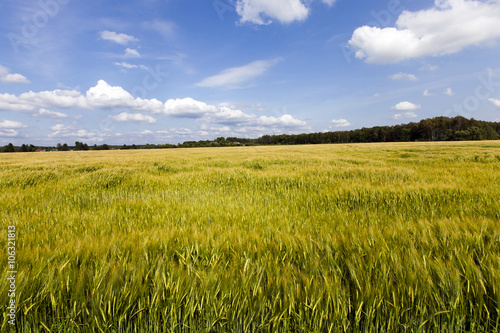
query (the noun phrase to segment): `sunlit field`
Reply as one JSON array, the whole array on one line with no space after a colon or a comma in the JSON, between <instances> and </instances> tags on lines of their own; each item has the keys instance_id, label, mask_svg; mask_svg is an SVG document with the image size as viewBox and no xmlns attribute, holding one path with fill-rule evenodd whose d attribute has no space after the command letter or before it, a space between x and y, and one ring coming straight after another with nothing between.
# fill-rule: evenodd
<instances>
[{"instance_id":1,"label":"sunlit field","mask_svg":"<svg viewBox=\"0 0 500 333\"><path fill-rule=\"evenodd\" d=\"M326 145L115 151L59 152L0 154L1 247L7 255L7 227L15 224L17 241L16 322L19 332L493 332L500 331L500 141L477 142ZM9 331L7 312L9 290L7 256L2 254L0 291L1 331Z\"/></svg>"}]
</instances>

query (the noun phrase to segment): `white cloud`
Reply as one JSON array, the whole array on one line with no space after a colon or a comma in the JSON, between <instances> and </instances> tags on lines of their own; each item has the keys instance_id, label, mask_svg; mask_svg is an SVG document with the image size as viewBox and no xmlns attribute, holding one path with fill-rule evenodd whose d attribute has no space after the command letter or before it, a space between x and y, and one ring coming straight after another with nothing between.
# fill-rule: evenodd
<instances>
[{"instance_id":1,"label":"white cloud","mask_svg":"<svg viewBox=\"0 0 500 333\"><path fill-rule=\"evenodd\" d=\"M126 58L138 58L142 56L140 54L136 49L126 48L124 56Z\"/></svg>"},{"instance_id":2,"label":"white cloud","mask_svg":"<svg viewBox=\"0 0 500 333\"><path fill-rule=\"evenodd\" d=\"M209 122L224 124L240 124L251 121L251 119L255 119L255 115L253 118L251 115L247 114L240 110L231 108L227 106L220 106L215 113L207 114L203 120Z\"/></svg>"},{"instance_id":3,"label":"white cloud","mask_svg":"<svg viewBox=\"0 0 500 333\"><path fill-rule=\"evenodd\" d=\"M402 113L398 114L395 114L392 118L396 120L403 119L415 118L418 116L413 111L410 111Z\"/></svg>"},{"instance_id":4,"label":"white cloud","mask_svg":"<svg viewBox=\"0 0 500 333\"><path fill-rule=\"evenodd\" d=\"M144 112L159 113L165 112L163 103L156 99L148 99L134 98L131 94L121 87L117 86L111 86L103 80L99 80L96 86L89 88L84 97L80 92L73 90L60 90L36 92L31 91L17 96L9 94L0 94L0 110L13 111L32 111L37 108L78 108L82 109L109 108L127 108L134 111ZM39 116L48 116L50 113L45 112L38 113Z\"/></svg>"},{"instance_id":5,"label":"white cloud","mask_svg":"<svg viewBox=\"0 0 500 333\"><path fill-rule=\"evenodd\" d=\"M168 135L168 137L172 137L173 134L182 135L187 135L193 133L190 129L186 128L171 128L167 130L160 130L156 131L156 134Z\"/></svg>"},{"instance_id":6,"label":"white cloud","mask_svg":"<svg viewBox=\"0 0 500 333\"><path fill-rule=\"evenodd\" d=\"M164 114L180 117L194 118L198 118L208 113L212 113L217 111L217 106L209 105L203 102L198 101L191 98L186 98L182 99L170 99L165 102L164 107Z\"/></svg>"},{"instance_id":7,"label":"white cloud","mask_svg":"<svg viewBox=\"0 0 500 333\"><path fill-rule=\"evenodd\" d=\"M5 67L0 65L0 82L9 83L30 83L30 82L25 76L16 73L14 74L9 73L9 69Z\"/></svg>"},{"instance_id":8,"label":"white cloud","mask_svg":"<svg viewBox=\"0 0 500 333\"><path fill-rule=\"evenodd\" d=\"M404 101L397 104L393 107L391 108L394 110L403 111L416 110L421 108L421 105L415 104L408 101Z\"/></svg>"},{"instance_id":9,"label":"white cloud","mask_svg":"<svg viewBox=\"0 0 500 333\"><path fill-rule=\"evenodd\" d=\"M390 79L395 80L405 80L412 81L416 81L419 79L413 74L409 74L400 72L400 73L389 76Z\"/></svg>"},{"instance_id":10,"label":"white cloud","mask_svg":"<svg viewBox=\"0 0 500 333\"><path fill-rule=\"evenodd\" d=\"M275 59L273 60L259 60L240 67L229 68L216 75L204 79L196 84L198 87L218 87L233 88L237 85L262 75L271 67L279 61L279 59Z\"/></svg>"},{"instance_id":11,"label":"white cloud","mask_svg":"<svg viewBox=\"0 0 500 333\"><path fill-rule=\"evenodd\" d=\"M14 129L0 129L0 137L17 137L19 133L20 132Z\"/></svg>"},{"instance_id":12,"label":"white cloud","mask_svg":"<svg viewBox=\"0 0 500 333\"><path fill-rule=\"evenodd\" d=\"M305 122L298 119L292 118L294 117L288 114L285 114L280 117L266 116L261 116L259 117L255 120L251 119L254 124L266 126L281 126L290 127L301 126L305 126L306 124Z\"/></svg>"},{"instance_id":13,"label":"white cloud","mask_svg":"<svg viewBox=\"0 0 500 333\"><path fill-rule=\"evenodd\" d=\"M304 21L308 16L310 11L309 6L313 0L237 0L236 5L236 11L240 17L240 23L244 23L248 22L260 25L267 25L276 20L283 24L289 24L295 21ZM329 7L334 5L337 0L322 0L320 1Z\"/></svg>"},{"instance_id":14,"label":"white cloud","mask_svg":"<svg viewBox=\"0 0 500 333\"><path fill-rule=\"evenodd\" d=\"M0 120L0 129L18 129L28 127L20 122L8 120Z\"/></svg>"},{"instance_id":15,"label":"white cloud","mask_svg":"<svg viewBox=\"0 0 500 333\"><path fill-rule=\"evenodd\" d=\"M206 125L208 124L202 124L200 127L201 130L208 131L208 130L212 132L213 133L224 133L232 131L230 130L232 129L228 126L214 127L210 127Z\"/></svg>"},{"instance_id":16,"label":"white cloud","mask_svg":"<svg viewBox=\"0 0 500 333\"><path fill-rule=\"evenodd\" d=\"M118 122L129 122L146 123L151 124L156 123L156 119L150 116L139 113L132 114L124 112L118 115L109 117Z\"/></svg>"},{"instance_id":17,"label":"white cloud","mask_svg":"<svg viewBox=\"0 0 500 333\"><path fill-rule=\"evenodd\" d=\"M427 97L434 96L434 94L430 93L429 90L426 89L425 91L424 89L423 96Z\"/></svg>"},{"instance_id":18,"label":"white cloud","mask_svg":"<svg viewBox=\"0 0 500 333\"><path fill-rule=\"evenodd\" d=\"M124 109L129 111L108 117L116 122L135 122L153 124L157 120L146 113L161 114L168 116L198 119L198 123L207 124L208 128L218 128L218 132L228 133L231 129L226 125L236 124L241 127L252 128L267 128L269 133L283 132L285 130L304 128L307 123L288 114L276 116L248 114L226 103L217 106L208 104L189 97L181 99L170 99L163 103L156 99L147 99L135 98L126 90L119 86L112 86L100 79L96 85L88 89L84 96L76 90L60 90L24 93L18 96L7 94L0 94L0 107L12 111L34 111L37 107L39 112L33 112L33 116L38 117L67 118L65 113L53 111L49 108L69 108L93 110ZM96 133L82 129L78 129L71 125L58 124L50 128L52 132L48 137L66 138L95 141L102 141L109 134ZM218 124L224 126L214 127L209 124Z\"/></svg>"},{"instance_id":19,"label":"white cloud","mask_svg":"<svg viewBox=\"0 0 500 333\"><path fill-rule=\"evenodd\" d=\"M240 22L242 23L249 22L261 25L272 23L272 19L275 19L284 24L288 24L294 21L302 21L306 19L309 13L309 9L304 4L301 0L238 0L236 6L236 10L240 17ZM324 0L328 3L333 1Z\"/></svg>"},{"instance_id":20,"label":"white cloud","mask_svg":"<svg viewBox=\"0 0 500 333\"><path fill-rule=\"evenodd\" d=\"M120 86L110 86L105 80L99 80L97 85L89 89L86 94L86 99L89 106L100 108L128 108L135 111L148 111L152 113L159 113L163 112L163 103L156 99L144 99L138 98L134 99L132 95Z\"/></svg>"},{"instance_id":21,"label":"white cloud","mask_svg":"<svg viewBox=\"0 0 500 333\"><path fill-rule=\"evenodd\" d=\"M500 100L491 98L489 99L487 99L495 105L495 106L500 107Z\"/></svg>"},{"instance_id":22,"label":"white cloud","mask_svg":"<svg viewBox=\"0 0 500 333\"><path fill-rule=\"evenodd\" d=\"M132 105L135 98L128 92L121 87L117 86L111 86L103 80L99 80L97 85L91 88L87 91L86 96L87 101L91 106L98 107L110 108L117 107L126 107Z\"/></svg>"},{"instance_id":23,"label":"white cloud","mask_svg":"<svg viewBox=\"0 0 500 333\"><path fill-rule=\"evenodd\" d=\"M235 132L245 134L256 137L266 134L270 134L269 129L261 126L248 126L246 127L238 127Z\"/></svg>"},{"instance_id":24,"label":"white cloud","mask_svg":"<svg viewBox=\"0 0 500 333\"><path fill-rule=\"evenodd\" d=\"M115 62L114 65L128 69L135 69L139 68L142 69L147 70L147 67L143 65L136 65L125 62Z\"/></svg>"},{"instance_id":25,"label":"white cloud","mask_svg":"<svg viewBox=\"0 0 500 333\"><path fill-rule=\"evenodd\" d=\"M227 125L250 126L279 127L297 127L306 126L305 122L295 118L288 114L281 115L280 117L268 116L257 116L253 114L248 114L240 110L231 108L224 105L218 108L216 112L207 113L201 120L206 123L215 123Z\"/></svg>"},{"instance_id":26,"label":"white cloud","mask_svg":"<svg viewBox=\"0 0 500 333\"><path fill-rule=\"evenodd\" d=\"M178 128L173 130L173 132L176 134L180 134L187 135L185 134L190 134L193 132L190 129L186 128Z\"/></svg>"},{"instance_id":27,"label":"white cloud","mask_svg":"<svg viewBox=\"0 0 500 333\"><path fill-rule=\"evenodd\" d=\"M447 88L444 92L445 95L449 96L453 96L454 94L453 90L451 88Z\"/></svg>"},{"instance_id":28,"label":"white cloud","mask_svg":"<svg viewBox=\"0 0 500 333\"><path fill-rule=\"evenodd\" d=\"M52 107L61 108L69 108L73 107L78 108L86 108L86 103L85 99L78 91L70 90L60 90L58 89L53 91L44 91L36 93L31 91L17 96L9 94L0 94L0 110L15 111L31 111L37 108L48 108Z\"/></svg>"},{"instance_id":29,"label":"white cloud","mask_svg":"<svg viewBox=\"0 0 500 333\"><path fill-rule=\"evenodd\" d=\"M141 112L161 113L165 111L163 103L156 99L147 99L135 98L128 92L120 86L111 86L103 80L99 80L96 86L89 88L84 97L80 92L73 90L60 90L36 92L31 91L17 96L9 94L0 94L0 110L13 111L32 111L37 108L76 108L83 109L116 108L127 108L134 111ZM45 116L50 115L46 111L38 114L40 116Z\"/></svg>"},{"instance_id":30,"label":"white cloud","mask_svg":"<svg viewBox=\"0 0 500 333\"><path fill-rule=\"evenodd\" d=\"M28 127L20 122L8 120L0 120L0 137L14 137L18 136L19 133L18 129L24 128Z\"/></svg>"},{"instance_id":31,"label":"white cloud","mask_svg":"<svg viewBox=\"0 0 500 333\"><path fill-rule=\"evenodd\" d=\"M356 58L365 59L369 63L396 63L403 60L427 56L437 56L456 53L469 46L486 44L500 38L500 1L496 0L488 1L462 0L436 0L434 8L415 12L405 11L399 16L395 27L382 28L363 26L354 31L349 43L356 51Z\"/></svg>"},{"instance_id":32,"label":"white cloud","mask_svg":"<svg viewBox=\"0 0 500 333\"><path fill-rule=\"evenodd\" d=\"M57 118L66 118L68 117L67 114L59 112L52 111L42 108L40 108L38 112L38 113L33 114L34 117L38 117Z\"/></svg>"},{"instance_id":33,"label":"white cloud","mask_svg":"<svg viewBox=\"0 0 500 333\"><path fill-rule=\"evenodd\" d=\"M71 125L58 124L51 127L52 133L49 134L48 137L53 138L73 138L70 140L86 141L101 142L104 140L105 134L98 134L94 132L88 131L84 129L77 129Z\"/></svg>"},{"instance_id":34,"label":"white cloud","mask_svg":"<svg viewBox=\"0 0 500 333\"><path fill-rule=\"evenodd\" d=\"M35 109L35 107L31 105L21 102L17 96L10 94L5 93L7 94L0 94L0 110L3 111L30 111Z\"/></svg>"},{"instance_id":35,"label":"white cloud","mask_svg":"<svg viewBox=\"0 0 500 333\"><path fill-rule=\"evenodd\" d=\"M131 42L138 42L139 40L134 37L133 36L122 33L118 33L110 31L103 31L99 34L101 39L106 40L112 41L119 44L124 45L126 45Z\"/></svg>"},{"instance_id":36,"label":"white cloud","mask_svg":"<svg viewBox=\"0 0 500 333\"><path fill-rule=\"evenodd\" d=\"M334 119L330 122L334 124L334 127L347 127L351 126L351 123L345 119Z\"/></svg>"},{"instance_id":37,"label":"white cloud","mask_svg":"<svg viewBox=\"0 0 500 333\"><path fill-rule=\"evenodd\" d=\"M66 125L62 124L59 124L55 125L49 128L53 131L57 132L64 131L66 129Z\"/></svg>"},{"instance_id":38,"label":"white cloud","mask_svg":"<svg viewBox=\"0 0 500 333\"><path fill-rule=\"evenodd\" d=\"M80 92L73 90L61 90L57 89L52 91L44 91L36 93L31 91L27 93L22 93L19 97L21 102L30 104L37 107L48 107L69 108L73 107L86 108L86 103L85 99Z\"/></svg>"}]
</instances>

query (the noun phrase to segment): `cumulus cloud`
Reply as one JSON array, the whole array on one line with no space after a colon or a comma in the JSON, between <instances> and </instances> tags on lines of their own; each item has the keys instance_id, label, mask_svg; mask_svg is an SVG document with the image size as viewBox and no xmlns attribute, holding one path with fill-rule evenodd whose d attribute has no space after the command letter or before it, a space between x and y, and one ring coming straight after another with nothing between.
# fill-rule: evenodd
<instances>
[{"instance_id":1,"label":"cumulus cloud","mask_svg":"<svg viewBox=\"0 0 500 333\"><path fill-rule=\"evenodd\" d=\"M14 73L15 74L10 73L8 68L5 67L0 65L0 82L7 83L30 83L30 81L24 76L20 74Z\"/></svg>"},{"instance_id":2,"label":"cumulus cloud","mask_svg":"<svg viewBox=\"0 0 500 333\"><path fill-rule=\"evenodd\" d=\"M28 127L20 122L8 120L0 120L0 129L18 129Z\"/></svg>"},{"instance_id":3,"label":"cumulus cloud","mask_svg":"<svg viewBox=\"0 0 500 333\"><path fill-rule=\"evenodd\" d=\"M85 96L75 90L59 90L36 92L29 91L18 96L10 94L0 94L0 110L11 111L32 111L37 108L65 108L91 109L102 108L127 108L134 111L141 112L161 113L165 110L163 103L156 99L147 99L135 98L128 92L120 86L112 86L103 80L99 80L96 86L89 88ZM46 116L51 113L43 112L38 116Z\"/></svg>"},{"instance_id":4,"label":"cumulus cloud","mask_svg":"<svg viewBox=\"0 0 500 333\"><path fill-rule=\"evenodd\" d=\"M238 67L229 68L216 75L204 79L196 84L198 87L214 87L237 88L237 85L248 81L264 74L274 65L280 60L278 58L273 60L263 60L255 61L246 65Z\"/></svg>"},{"instance_id":5,"label":"cumulus cloud","mask_svg":"<svg viewBox=\"0 0 500 333\"><path fill-rule=\"evenodd\" d=\"M400 72L400 73L389 76L390 79L395 80L405 80L412 81L416 81L419 79L413 74L409 74Z\"/></svg>"},{"instance_id":6,"label":"cumulus cloud","mask_svg":"<svg viewBox=\"0 0 500 333\"><path fill-rule=\"evenodd\" d=\"M450 88L446 88L444 92L445 95L449 96L453 96L454 94L453 90Z\"/></svg>"},{"instance_id":7,"label":"cumulus cloud","mask_svg":"<svg viewBox=\"0 0 500 333\"><path fill-rule=\"evenodd\" d=\"M403 111L416 110L421 108L421 105L415 104L408 101L403 101L405 102L401 102L392 107L393 110Z\"/></svg>"},{"instance_id":8,"label":"cumulus cloud","mask_svg":"<svg viewBox=\"0 0 500 333\"><path fill-rule=\"evenodd\" d=\"M489 100L489 101L495 105L495 106L500 107L500 100L491 98L487 100Z\"/></svg>"},{"instance_id":9,"label":"cumulus cloud","mask_svg":"<svg viewBox=\"0 0 500 333\"><path fill-rule=\"evenodd\" d=\"M202 122L209 123L216 123L226 125L249 126L278 127L301 127L306 125L305 122L295 118L291 115L287 114L281 115L280 117L268 116L258 116L254 114L248 114L240 110L231 108L225 105L218 107L217 111L206 114L201 120Z\"/></svg>"},{"instance_id":10,"label":"cumulus cloud","mask_svg":"<svg viewBox=\"0 0 500 333\"><path fill-rule=\"evenodd\" d=\"M67 114L59 112L52 111L42 108L40 108L38 112L32 115L35 117L39 117L56 118L66 118L68 117Z\"/></svg>"},{"instance_id":11,"label":"cumulus cloud","mask_svg":"<svg viewBox=\"0 0 500 333\"><path fill-rule=\"evenodd\" d=\"M369 63L396 63L404 60L428 56L438 56L456 53L469 46L486 44L500 38L500 1L496 0L490 1L462 0L436 0L433 8L415 12L405 11L399 16L395 27L383 28L364 26L355 30L348 44L355 49L357 58L364 59Z\"/></svg>"},{"instance_id":12,"label":"cumulus cloud","mask_svg":"<svg viewBox=\"0 0 500 333\"><path fill-rule=\"evenodd\" d=\"M305 126L306 124L305 122L298 119L296 119L292 116L288 114L286 114L279 117L269 116L261 116L256 119L256 121L251 120L253 121L252 122L259 125L268 126L283 126L288 127Z\"/></svg>"},{"instance_id":13,"label":"cumulus cloud","mask_svg":"<svg viewBox=\"0 0 500 333\"><path fill-rule=\"evenodd\" d=\"M133 36L122 33L118 33L106 30L99 33L101 39L106 40L108 40L122 45L126 45L131 42L138 42L139 40L134 37Z\"/></svg>"},{"instance_id":14,"label":"cumulus cloud","mask_svg":"<svg viewBox=\"0 0 500 333\"><path fill-rule=\"evenodd\" d=\"M334 124L334 127L347 127L351 126L351 124L348 120L341 118L343 119L334 119L330 122Z\"/></svg>"},{"instance_id":15,"label":"cumulus cloud","mask_svg":"<svg viewBox=\"0 0 500 333\"><path fill-rule=\"evenodd\" d=\"M142 56L140 54L136 49L126 48L124 56L126 58L138 58Z\"/></svg>"},{"instance_id":16,"label":"cumulus cloud","mask_svg":"<svg viewBox=\"0 0 500 333\"><path fill-rule=\"evenodd\" d=\"M313 0L237 0L236 5L236 11L240 18L240 23L251 23L261 25L267 25L276 20L283 24L289 24L296 21L303 21L307 19L310 11L309 6ZM321 2L329 7L333 6L337 0L321 0Z\"/></svg>"},{"instance_id":17,"label":"cumulus cloud","mask_svg":"<svg viewBox=\"0 0 500 333\"><path fill-rule=\"evenodd\" d=\"M36 93L31 91L30 92L21 94L19 98L22 102L30 104L34 106L45 107L70 108L73 107L77 107L82 108L86 107L86 102L84 97L78 91L72 90L63 90L57 89L52 91L44 91Z\"/></svg>"},{"instance_id":18,"label":"cumulus cloud","mask_svg":"<svg viewBox=\"0 0 500 333\"><path fill-rule=\"evenodd\" d=\"M186 98L182 99L170 99L165 102L164 107L164 114L180 117L193 118L198 118L208 113L212 113L217 111L217 106L209 105L203 102L198 101L191 98Z\"/></svg>"},{"instance_id":19,"label":"cumulus cloud","mask_svg":"<svg viewBox=\"0 0 500 333\"><path fill-rule=\"evenodd\" d=\"M0 129L0 137L17 137L19 135L19 131L18 131L14 129Z\"/></svg>"},{"instance_id":20,"label":"cumulus cloud","mask_svg":"<svg viewBox=\"0 0 500 333\"><path fill-rule=\"evenodd\" d=\"M53 107L58 108L68 108L72 107L79 108L86 108L86 103L85 99L78 91L70 90L60 90L58 89L53 91L31 92L23 93L19 96L8 94L0 94L0 110L13 111L31 111L37 108L49 108Z\"/></svg>"},{"instance_id":21,"label":"cumulus cloud","mask_svg":"<svg viewBox=\"0 0 500 333\"><path fill-rule=\"evenodd\" d=\"M131 94L121 87L117 86L111 86L103 80L99 80L97 85L91 88L87 91L86 96L87 102L91 105L95 107L102 107L107 108L120 107L124 107L129 106L133 104L134 98Z\"/></svg>"},{"instance_id":22,"label":"cumulus cloud","mask_svg":"<svg viewBox=\"0 0 500 333\"><path fill-rule=\"evenodd\" d=\"M101 142L104 140L105 134L98 134L94 132L83 129L78 129L71 125L58 124L49 128L53 132L47 136L53 138L73 138L79 141L88 141Z\"/></svg>"},{"instance_id":23,"label":"cumulus cloud","mask_svg":"<svg viewBox=\"0 0 500 333\"><path fill-rule=\"evenodd\" d=\"M19 133L18 129L28 127L20 122L8 120L0 120L0 137L15 137L19 135Z\"/></svg>"},{"instance_id":24,"label":"cumulus cloud","mask_svg":"<svg viewBox=\"0 0 500 333\"><path fill-rule=\"evenodd\" d=\"M416 116L418 115L411 111L410 111L402 113L396 114L392 117L392 118L396 120L405 119L414 118L418 117Z\"/></svg>"},{"instance_id":25,"label":"cumulus cloud","mask_svg":"<svg viewBox=\"0 0 500 333\"><path fill-rule=\"evenodd\" d=\"M126 90L119 86L112 86L103 80L99 80L97 85L89 89L86 94L86 100L89 106L100 108L128 108L135 111L148 111L154 113L159 113L163 112L163 103L156 99L147 99L135 98Z\"/></svg>"},{"instance_id":26,"label":"cumulus cloud","mask_svg":"<svg viewBox=\"0 0 500 333\"><path fill-rule=\"evenodd\" d=\"M248 122L252 119L255 119L255 115L253 118L251 115L247 114L240 110L236 109L223 105L216 109L216 111L205 115L203 121L208 122L224 124L240 124Z\"/></svg>"},{"instance_id":27,"label":"cumulus cloud","mask_svg":"<svg viewBox=\"0 0 500 333\"><path fill-rule=\"evenodd\" d=\"M96 85L88 89L84 96L76 90L60 90L24 93L20 95L0 94L0 110L5 109L11 111L26 111L33 112L36 108L40 110L32 115L38 117L67 118L65 113L48 110L51 108L75 108L92 110L122 109L126 111L108 118L118 122L155 123L156 119L146 114L162 114L168 116L197 119L199 123L228 125L235 124L239 126L268 128L272 132L279 129L300 128L307 126L305 122L295 118L289 114L275 116L248 114L226 103L216 106L189 97L180 99L169 99L164 103L156 99L147 99L135 98L126 90L119 86L112 86L102 79ZM50 129L54 132L49 136L62 138L71 137L96 141L101 141L102 135L58 123Z\"/></svg>"},{"instance_id":28,"label":"cumulus cloud","mask_svg":"<svg viewBox=\"0 0 500 333\"><path fill-rule=\"evenodd\" d=\"M24 103L20 102L19 97L15 95L4 93L6 94L0 94L0 110L3 111L30 111L35 109L35 107L31 105Z\"/></svg>"},{"instance_id":29,"label":"cumulus cloud","mask_svg":"<svg viewBox=\"0 0 500 333\"><path fill-rule=\"evenodd\" d=\"M139 113L130 114L130 113L123 112L115 116L111 116L110 118L118 122L127 122L146 123L151 124L156 123L156 119L150 116Z\"/></svg>"},{"instance_id":30,"label":"cumulus cloud","mask_svg":"<svg viewBox=\"0 0 500 333\"><path fill-rule=\"evenodd\" d=\"M240 22L243 23L248 22L261 25L264 25L272 23L272 19L275 19L282 23L287 24L297 21L304 21L308 16L309 10L301 0L239 0L236 5L236 10L240 17ZM329 3L333 1L323 0Z\"/></svg>"}]
</instances>

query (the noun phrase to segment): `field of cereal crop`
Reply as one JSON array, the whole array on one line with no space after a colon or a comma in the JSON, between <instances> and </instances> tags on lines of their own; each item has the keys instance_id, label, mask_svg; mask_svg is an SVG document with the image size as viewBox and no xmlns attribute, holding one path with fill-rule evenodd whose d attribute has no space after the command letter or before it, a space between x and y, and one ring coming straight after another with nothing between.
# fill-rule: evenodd
<instances>
[{"instance_id":1,"label":"field of cereal crop","mask_svg":"<svg viewBox=\"0 0 500 333\"><path fill-rule=\"evenodd\" d=\"M152 150L0 154L1 248L7 253L7 227L16 226L16 322L20 332L494 332L500 329L500 142L472 142L324 145ZM7 311L9 284L7 255L1 255L0 295L1 331L9 330Z\"/></svg>"}]
</instances>

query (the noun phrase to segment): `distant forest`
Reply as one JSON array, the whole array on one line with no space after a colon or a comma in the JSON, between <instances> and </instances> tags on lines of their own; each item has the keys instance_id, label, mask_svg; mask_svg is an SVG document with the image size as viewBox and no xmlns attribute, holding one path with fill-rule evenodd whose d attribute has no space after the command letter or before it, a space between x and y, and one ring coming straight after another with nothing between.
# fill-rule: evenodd
<instances>
[{"instance_id":1,"label":"distant forest","mask_svg":"<svg viewBox=\"0 0 500 333\"><path fill-rule=\"evenodd\" d=\"M109 145L105 144L89 146L85 143L77 142L72 147L65 143L52 147L41 147L30 144L17 147L10 143L2 148L1 152L24 152L47 151L128 149L152 149L175 148L208 147L239 146L284 145L324 144L345 143L401 142L424 141L453 141L476 140L495 140L500 139L500 122L487 122L458 116L453 118L445 117L437 117L410 123L392 126L379 126L346 131L338 131L288 135L284 134L276 135L265 135L256 139L229 137L219 137L214 140L196 141L189 141L175 145L171 144L121 145Z\"/></svg>"}]
</instances>

